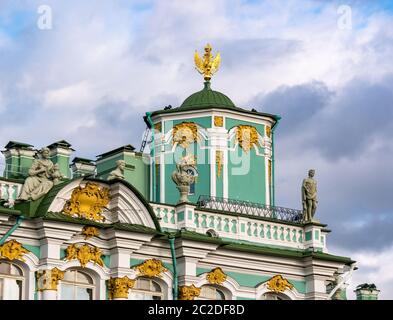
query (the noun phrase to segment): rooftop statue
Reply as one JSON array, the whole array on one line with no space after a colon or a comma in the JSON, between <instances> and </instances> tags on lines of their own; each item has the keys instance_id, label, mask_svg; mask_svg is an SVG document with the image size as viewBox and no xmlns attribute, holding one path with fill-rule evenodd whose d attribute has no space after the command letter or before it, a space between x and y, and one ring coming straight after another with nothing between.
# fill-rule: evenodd
<instances>
[{"instance_id":1,"label":"rooftop statue","mask_svg":"<svg viewBox=\"0 0 393 320\"><path fill-rule=\"evenodd\" d=\"M44 195L49 192L53 185L59 183L61 178L63 178L59 171L59 167L49 160L50 150L47 148L42 148L38 153L39 158L34 161L28 172L29 176L25 181L18 199L22 201L36 200Z\"/></svg>"},{"instance_id":2,"label":"rooftop statue","mask_svg":"<svg viewBox=\"0 0 393 320\"><path fill-rule=\"evenodd\" d=\"M115 170L111 171L107 179L108 180L119 179L124 180L124 171L126 164L124 160L119 160L115 163L117 164L117 168Z\"/></svg>"},{"instance_id":3,"label":"rooftop statue","mask_svg":"<svg viewBox=\"0 0 393 320\"><path fill-rule=\"evenodd\" d=\"M302 185L302 203L303 207L304 219L307 222L312 222L316 211L318 201L317 200L317 182L313 178L315 174L315 170L311 169L308 173L308 178L304 179Z\"/></svg>"},{"instance_id":4,"label":"rooftop statue","mask_svg":"<svg viewBox=\"0 0 393 320\"><path fill-rule=\"evenodd\" d=\"M196 170L194 156L189 155L182 158L180 162L176 166L177 170L172 173L172 179L175 183L180 193L180 198L178 203L188 202L188 196L190 189L190 185L195 182L195 176L189 172L191 171L195 172Z\"/></svg>"}]
</instances>

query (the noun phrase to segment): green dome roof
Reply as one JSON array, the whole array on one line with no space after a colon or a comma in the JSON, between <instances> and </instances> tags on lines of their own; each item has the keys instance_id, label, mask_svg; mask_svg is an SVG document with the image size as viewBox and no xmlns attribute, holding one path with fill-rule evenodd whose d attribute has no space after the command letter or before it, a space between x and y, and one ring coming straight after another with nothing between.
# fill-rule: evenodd
<instances>
[{"instance_id":1,"label":"green dome roof","mask_svg":"<svg viewBox=\"0 0 393 320\"><path fill-rule=\"evenodd\" d=\"M188 98L187 97L179 108L200 107L225 107L234 108L235 106L231 99L222 93L215 91L211 90L210 86L210 82L205 82L204 89L191 95Z\"/></svg>"}]
</instances>

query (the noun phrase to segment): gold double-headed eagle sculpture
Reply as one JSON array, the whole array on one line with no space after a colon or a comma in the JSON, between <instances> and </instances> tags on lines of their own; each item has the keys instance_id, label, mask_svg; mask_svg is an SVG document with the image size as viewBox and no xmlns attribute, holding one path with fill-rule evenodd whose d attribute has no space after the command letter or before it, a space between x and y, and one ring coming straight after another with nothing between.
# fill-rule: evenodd
<instances>
[{"instance_id":1,"label":"gold double-headed eagle sculpture","mask_svg":"<svg viewBox=\"0 0 393 320\"><path fill-rule=\"evenodd\" d=\"M212 48L210 44L208 44L204 47L205 52L203 56L203 60L199 55L199 54L197 50L195 52L194 59L196 67L196 68L199 73L204 75L204 80L209 82L212 76L218 69L220 65L221 59L219 51L213 59L212 51Z\"/></svg>"}]
</instances>

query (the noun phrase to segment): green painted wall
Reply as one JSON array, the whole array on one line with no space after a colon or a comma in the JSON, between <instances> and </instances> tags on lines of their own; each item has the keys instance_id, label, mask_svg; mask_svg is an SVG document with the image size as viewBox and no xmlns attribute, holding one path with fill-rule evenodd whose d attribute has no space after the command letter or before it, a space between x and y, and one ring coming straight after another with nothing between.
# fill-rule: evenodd
<instances>
[{"instance_id":1,"label":"green painted wall","mask_svg":"<svg viewBox=\"0 0 393 320\"><path fill-rule=\"evenodd\" d=\"M211 128L212 126L212 118L209 116L205 116L207 117L199 117L187 119L177 120L169 121L165 121L164 124L164 132L166 133L170 131L173 127L174 126L180 123L185 122L191 122L195 123L200 126L204 128Z\"/></svg>"},{"instance_id":2,"label":"green painted wall","mask_svg":"<svg viewBox=\"0 0 393 320\"><path fill-rule=\"evenodd\" d=\"M41 258L40 253L40 248L39 246L35 246L23 244L23 248L24 247L31 252L39 259Z\"/></svg>"},{"instance_id":3,"label":"green painted wall","mask_svg":"<svg viewBox=\"0 0 393 320\"><path fill-rule=\"evenodd\" d=\"M60 155L55 155L50 158L50 159L54 164L58 164L59 166L59 170L62 174L68 178L71 178L71 172L69 166L69 160L70 162L69 156L67 156L59 154Z\"/></svg>"}]
</instances>

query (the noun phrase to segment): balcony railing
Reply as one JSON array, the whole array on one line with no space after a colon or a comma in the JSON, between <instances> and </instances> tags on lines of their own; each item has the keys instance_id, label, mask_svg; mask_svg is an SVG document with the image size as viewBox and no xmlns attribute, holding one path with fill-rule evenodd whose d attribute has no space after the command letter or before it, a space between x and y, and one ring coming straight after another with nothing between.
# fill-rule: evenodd
<instances>
[{"instance_id":1,"label":"balcony railing","mask_svg":"<svg viewBox=\"0 0 393 320\"><path fill-rule=\"evenodd\" d=\"M224 198L220 197L207 196L201 195L198 200L197 204L197 208L202 209L209 209L221 211L226 212L230 212L273 219L276 220L286 221L299 224L303 223L303 212L300 210L274 206L271 206L263 204Z\"/></svg>"}]
</instances>

